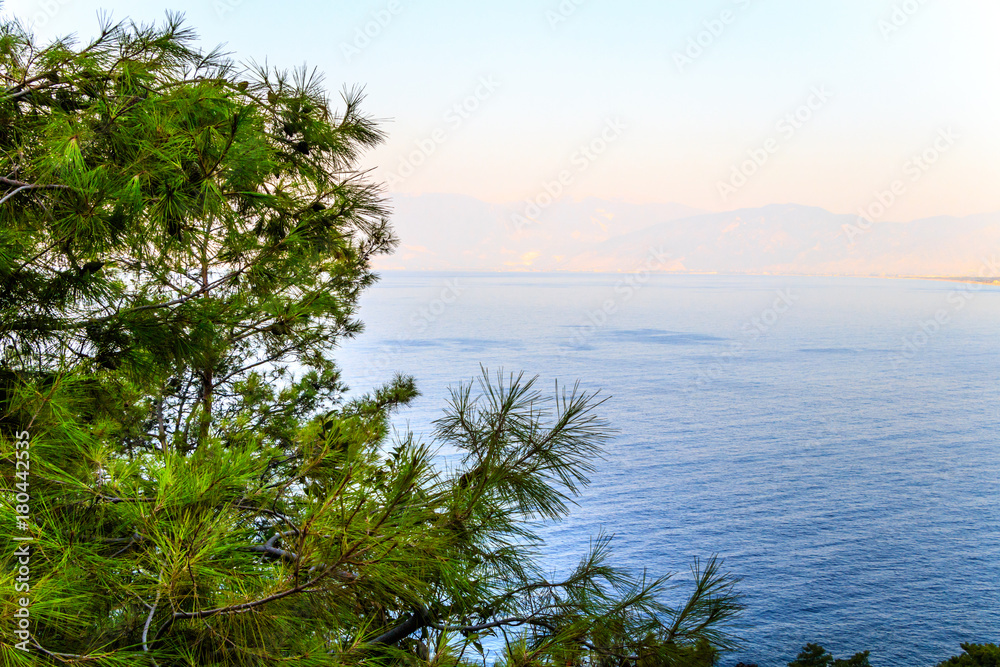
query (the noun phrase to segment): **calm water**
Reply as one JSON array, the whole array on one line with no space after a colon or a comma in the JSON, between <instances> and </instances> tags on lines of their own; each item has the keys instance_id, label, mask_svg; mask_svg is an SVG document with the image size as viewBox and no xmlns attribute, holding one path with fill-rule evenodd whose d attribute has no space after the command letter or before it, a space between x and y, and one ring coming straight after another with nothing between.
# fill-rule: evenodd
<instances>
[{"instance_id":1,"label":"calm water","mask_svg":"<svg viewBox=\"0 0 1000 667\"><path fill-rule=\"evenodd\" d=\"M948 282L774 277L487 274L456 275L390 273L362 299L367 332L344 345L340 356L349 385L363 391L401 371L415 376L424 395L401 416L401 426L426 434L443 406L448 387L478 375L479 364L541 375L543 389L559 378L611 396L602 413L620 430L571 519L545 530L553 569L572 566L602 528L615 534L617 562L633 568L686 573L692 556L719 553L742 581L748 607L740 629L748 649L721 662L756 661L762 666L787 664L806 641L820 642L837 657L869 648L874 665L932 665L960 651L959 642L1000 642L1000 290Z\"/></svg>"}]
</instances>

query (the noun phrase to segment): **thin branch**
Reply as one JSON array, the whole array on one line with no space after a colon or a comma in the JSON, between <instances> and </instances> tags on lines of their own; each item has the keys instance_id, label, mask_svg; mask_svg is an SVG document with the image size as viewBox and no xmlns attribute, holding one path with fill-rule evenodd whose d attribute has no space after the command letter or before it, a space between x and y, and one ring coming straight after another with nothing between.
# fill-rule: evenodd
<instances>
[{"instance_id":1,"label":"thin branch","mask_svg":"<svg viewBox=\"0 0 1000 667\"><path fill-rule=\"evenodd\" d=\"M31 184L25 184L17 188L9 193L0 200L0 206L22 191L28 190L47 189L71 189L69 186L52 184L53 185Z\"/></svg>"},{"instance_id":2,"label":"thin branch","mask_svg":"<svg viewBox=\"0 0 1000 667\"><path fill-rule=\"evenodd\" d=\"M142 639L143 649L145 652L149 652L147 641L148 633L149 628L162 594L162 588L158 587L156 598L151 608L144 625L142 635Z\"/></svg>"},{"instance_id":3,"label":"thin branch","mask_svg":"<svg viewBox=\"0 0 1000 667\"><path fill-rule=\"evenodd\" d=\"M191 612L177 611L161 625L153 639L154 644L177 620L202 619L220 615L245 613L267 604L307 590L332 573L331 571L322 571L319 575L308 581L288 589L263 598L233 605Z\"/></svg>"}]
</instances>

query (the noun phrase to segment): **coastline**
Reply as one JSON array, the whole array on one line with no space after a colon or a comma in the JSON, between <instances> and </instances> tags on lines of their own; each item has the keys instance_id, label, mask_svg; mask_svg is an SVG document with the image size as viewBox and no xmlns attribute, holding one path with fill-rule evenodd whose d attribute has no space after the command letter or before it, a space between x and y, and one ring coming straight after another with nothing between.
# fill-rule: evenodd
<instances>
[{"instance_id":1,"label":"coastline","mask_svg":"<svg viewBox=\"0 0 1000 667\"><path fill-rule=\"evenodd\" d=\"M1000 277L901 275L861 275L796 273L742 272L696 271L648 271L650 275L667 276L723 276L821 278L849 278L858 279L871 278L889 280L928 280L979 284L1000 286ZM390 274L436 274L448 276L457 275L475 276L498 275L515 275L519 276L530 275L607 275L612 276L635 273L623 270L613 271L543 270L501 270L458 268L445 268L423 269L374 267L376 272Z\"/></svg>"},{"instance_id":2,"label":"coastline","mask_svg":"<svg viewBox=\"0 0 1000 667\"><path fill-rule=\"evenodd\" d=\"M953 282L988 285L1000 285L1000 277L960 277L924 276L907 276L899 278L907 279L931 280Z\"/></svg>"}]
</instances>

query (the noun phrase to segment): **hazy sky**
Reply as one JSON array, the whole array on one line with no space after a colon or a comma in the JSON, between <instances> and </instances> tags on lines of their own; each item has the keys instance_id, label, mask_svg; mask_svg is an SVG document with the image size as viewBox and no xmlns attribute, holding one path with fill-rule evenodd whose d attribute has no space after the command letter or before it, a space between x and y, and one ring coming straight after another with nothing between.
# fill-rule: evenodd
<instances>
[{"instance_id":1,"label":"hazy sky","mask_svg":"<svg viewBox=\"0 0 1000 667\"><path fill-rule=\"evenodd\" d=\"M7 0L3 11L26 18L42 37L75 32L87 37L95 32L97 10L108 9L118 18L159 19L166 8L184 11L207 47L225 42L236 56L288 67L307 63L324 71L331 89L359 83L367 88L369 113L384 120L390 141L367 158L393 191L462 193L493 202L530 201L549 191L573 198L596 196L638 203L675 202L716 211L786 202L820 206L838 213L856 213L898 182L904 186L881 220L906 220L940 214L961 215L1000 210L1000 42L995 35L1000 16L998 0L662 0L507 0L500 2L409 0L342 1L174 0L169 4L115 0Z\"/></svg>"}]
</instances>

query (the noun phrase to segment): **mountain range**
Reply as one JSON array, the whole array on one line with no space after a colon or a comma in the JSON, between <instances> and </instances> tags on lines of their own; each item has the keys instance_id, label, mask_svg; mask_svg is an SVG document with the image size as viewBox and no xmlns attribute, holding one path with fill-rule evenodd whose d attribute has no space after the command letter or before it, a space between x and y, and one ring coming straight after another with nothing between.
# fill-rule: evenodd
<instances>
[{"instance_id":1,"label":"mountain range","mask_svg":"<svg viewBox=\"0 0 1000 667\"><path fill-rule=\"evenodd\" d=\"M854 215L835 214L818 207L784 204L712 213L677 204L632 204L602 199L562 200L543 206L489 204L468 196L448 194L403 195L393 195L393 223L401 244L394 254L376 261L376 269L460 271L585 271L628 272L643 270L666 272L873 276L970 276L997 275L991 256L1000 250L1000 212L958 218L945 216L902 222L869 222Z\"/></svg>"}]
</instances>

